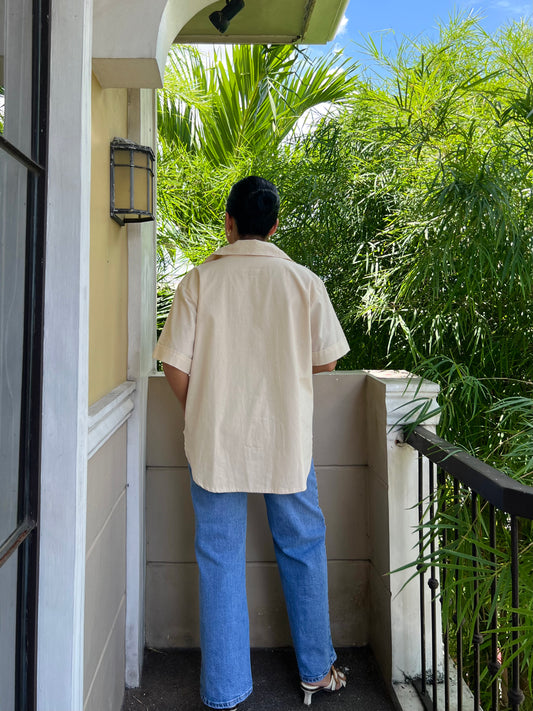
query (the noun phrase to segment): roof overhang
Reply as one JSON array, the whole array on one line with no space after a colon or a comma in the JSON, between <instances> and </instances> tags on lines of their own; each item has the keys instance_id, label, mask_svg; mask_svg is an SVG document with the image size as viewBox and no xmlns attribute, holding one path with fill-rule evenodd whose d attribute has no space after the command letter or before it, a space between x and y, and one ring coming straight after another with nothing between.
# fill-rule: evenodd
<instances>
[{"instance_id":1,"label":"roof overhang","mask_svg":"<svg viewBox=\"0 0 533 711\"><path fill-rule=\"evenodd\" d=\"M290 43L323 44L333 39L349 0L245 0L245 7L232 21L226 33L221 35L209 21L209 13L224 8L225 0L149 0L94 0L93 19L93 69L101 87L152 88L162 86L167 55L172 43L244 43L263 44L268 43L285 44Z\"/></svg>"},{"instance_id":2,"label":"roof overhang","mask_svg":"<svg viewBox=\"0 0 533 711\"><path fill-rule=\"evenodd\" d=\"M285 44L303 43L308 44L324 44L334 38L349 0L245 0L245 7L233 18L227 31L223 34L217 31L209 19L209 14L215 10L221 10L225 5L225 0L217 0L197 13L179 32L174 41L178 43Z\"/></svg>"}]
</instances>

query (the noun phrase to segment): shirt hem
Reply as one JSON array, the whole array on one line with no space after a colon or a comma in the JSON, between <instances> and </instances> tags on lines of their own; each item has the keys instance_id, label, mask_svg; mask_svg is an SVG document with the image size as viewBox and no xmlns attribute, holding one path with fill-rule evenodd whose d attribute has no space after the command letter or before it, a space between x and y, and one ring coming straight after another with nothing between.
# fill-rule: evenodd
<instances>
[{"instance_id":1,"label":"shirt hem","mask_svg":"<svg viewBox=\"0 0 533 711\"><path fill-rule=\"evenodd\" d=\"M297 488L291 487L287 489L276 486L274 491L272 487L262 488L246 488L213 487L212 485L208 485L199 480L192 473L192 478L197 486L211 493L236 493L259 494L278 494L282 495L300 493L307 489L307 475L303 486Z\"/></svg>"}]
</instances>

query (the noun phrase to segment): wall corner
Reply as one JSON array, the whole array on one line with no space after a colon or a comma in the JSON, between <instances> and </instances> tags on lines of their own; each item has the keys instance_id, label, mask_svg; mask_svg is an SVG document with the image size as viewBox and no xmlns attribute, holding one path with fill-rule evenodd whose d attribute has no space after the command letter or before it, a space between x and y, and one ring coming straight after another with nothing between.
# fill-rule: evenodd
<instances>
[{"instance_id":1,"label":"wall corner","mask_svg":"<svg viewBox=\"0 0 533 711\"><path fill-rule=\"evenodd\" d=\"M418 636L413 634L413 624L419 617L418 582L412 579L414 568L400 569L412 563L416 556L418 514L416 506L418 499L418 465L416 452L403 442L402 426L424 414L428 417L423 425L434 430L438 421L436 400L439 390L438 385L403 371L367 371L367 407L369 447L371 536L373 540L371 590L375 604L372 614L371 643L384 675L388 683L402 682L407 677L416 676L420 670L420 646Z\"/></svg>"}]
</instances>

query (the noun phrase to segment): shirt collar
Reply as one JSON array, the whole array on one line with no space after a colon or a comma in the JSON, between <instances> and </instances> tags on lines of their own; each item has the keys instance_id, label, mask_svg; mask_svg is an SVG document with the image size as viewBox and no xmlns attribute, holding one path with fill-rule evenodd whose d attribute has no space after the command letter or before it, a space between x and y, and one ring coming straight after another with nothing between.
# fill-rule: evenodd
<instances>
[{"instance_id":1,"label":"shirt collar","mask_svg":"<svg viewBox=\"0 0 533 711\"><path fill-rule=\"evenodd\" d=\"M255 256L272 257L284 259L292 261L288 255L275 245L269 242L255 239L249 239L245 240L238 240L232 244L228 244L222 247L217 250L204 261L213 261L222 257L231 256Z\"/></svg>"}]
</instances>

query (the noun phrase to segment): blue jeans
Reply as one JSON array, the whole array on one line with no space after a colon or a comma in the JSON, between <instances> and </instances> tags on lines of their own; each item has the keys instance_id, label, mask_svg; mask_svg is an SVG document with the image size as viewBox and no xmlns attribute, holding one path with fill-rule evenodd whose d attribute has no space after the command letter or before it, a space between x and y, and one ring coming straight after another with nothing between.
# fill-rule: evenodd
<instances>
[{"instance_id":1,"label":"blue jeans","mask_svg":"<svg viewBox=\"0 0 533 711\"><path fill-rule=\"evenodd\" d=\"M196 531L195 546L200 576L200 631L202 656L200 689L203 703L215 709L229 708L242 701L252 693L249 635L249 623L245 582L247 493L212 493L200 488L191 478L191 491L195 514ZM312 463L305 492L291 494L268 494L264 496L287 608L294 647L301 680L315 683L325 677L336 658L331 639L328 600L324 518L319 506L315 471Z\"/></svg>"}]
</instances>

